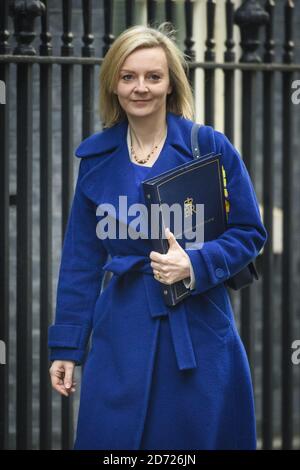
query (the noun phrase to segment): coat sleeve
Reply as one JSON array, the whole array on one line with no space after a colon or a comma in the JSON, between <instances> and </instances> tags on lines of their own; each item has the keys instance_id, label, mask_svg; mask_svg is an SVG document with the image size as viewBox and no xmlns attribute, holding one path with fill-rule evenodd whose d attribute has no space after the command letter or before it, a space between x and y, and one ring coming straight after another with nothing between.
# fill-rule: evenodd
<instances>
[{"instance_id":1,"label":"coat sleeve","mask_svg":"<svg viewBox=\"0 0 300 470\"><path fill-rule=\"evenodd\" d=\"M94 306L100 293L103 275L102 268L107 259L108 255L102 241L96 236L96 208L92 201L86 197L81 188L81 181L88 169L86 159L81 159L74 195L64 238L57 288L55 323L48 328L48 345L50 349L50 360L73 360L77 364L81 364L84 360L86 348L91 331Z\"/></svg>"},{"instance_id":2,"label":"coat sleeve","mask_svg":"<svg viewBox=\"0 0 300 470\"><path fill-rule=\"evenodd\" d=\"M246 167L238 152L225 135L215 130L216 152L222 154L222 163L226 173L228 197L230 210L228 216L228 229L215 240L204 242L201 248L190 248L185 250L191 261L195 277L195 288L191 291L191 295L197 295L225 281L237 273L259 254L267 238L267 232L262 222L254 189Z\"/></svg>"}]
</instances>

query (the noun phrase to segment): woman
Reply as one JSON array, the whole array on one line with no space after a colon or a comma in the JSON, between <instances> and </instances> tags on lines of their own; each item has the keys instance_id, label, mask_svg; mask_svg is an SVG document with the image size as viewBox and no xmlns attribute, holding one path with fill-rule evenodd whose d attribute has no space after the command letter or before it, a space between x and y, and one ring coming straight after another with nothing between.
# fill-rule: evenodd
<instances>
[{"instance_id":1,"label":"woman","mask_svg":"<svg viewBox=\"0 0 300 470\"><path fill-rule=\"evenodd\" d=\"M236 328L232 308L224 282L258 254L266 241L266 232L261 220L254 190L245 166L237 151L222 133L214 131L217 149L227 174L227 187L230 201L229 228L224 235L203 245L202 249L182 249L170 231L166 231L170 249L164 256L152 250L151 239L131 237L104 237L105 228L99 209L104 204L112 220L124 231L128 224L120 210L120 195L126 196L127 206L144 202L140 181L191 160L190 135L194 115L192 93L185 74L186 64L184 57L171 38L162 28L136 26L125 31L114 42L103 61L100 74L100 110L105 129L85 139L76 150L76 155L81 158L75 193L64 242L57 294L56 320L49 330L52 365L50 371L53 388L67 397L75 391L74 365L85 363L82 379L80 404L75 449L255 449L256 443L254 406L250 373L245 351ZM161 284L170 284L182 279L191 290L191 295L174 307L166 307L162 299ZM100 295L101 283L105 271L111 271L113 276ZM86 357L86 345L92 331L91 348Z\"/></svg>"}]
</instances>

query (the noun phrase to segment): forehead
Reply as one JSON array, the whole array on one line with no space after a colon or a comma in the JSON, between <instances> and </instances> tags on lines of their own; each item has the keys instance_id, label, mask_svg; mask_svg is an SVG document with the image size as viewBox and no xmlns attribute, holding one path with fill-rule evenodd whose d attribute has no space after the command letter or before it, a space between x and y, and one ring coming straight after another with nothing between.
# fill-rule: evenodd
<instances>
[{"instance_id":1,"label":"forehead","mask_svg":"<svg viewBox=\"0 0 300 470\"><path fill-rule=\"evenodd\" d=\"M151 67L151 69L158 68L165 70L168 66L166 55L164 50L160 47L154 47L152 48L141 48L134 51L126 58L121 67L121 69L125 68L135 70L142 70Z\"/></svg>"}]
</instances>

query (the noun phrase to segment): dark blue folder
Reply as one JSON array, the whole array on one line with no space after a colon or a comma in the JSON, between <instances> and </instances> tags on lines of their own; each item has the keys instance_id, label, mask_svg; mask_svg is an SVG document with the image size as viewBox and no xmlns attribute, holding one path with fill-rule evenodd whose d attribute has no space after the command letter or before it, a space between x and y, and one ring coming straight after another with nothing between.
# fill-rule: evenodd
<instances>
[{"instance_id":1,"label":"dark blue folder","mask_svg":"<svg viewBox=\"0 0 300 470\"><path fill-rule=\"evenodd\" d=\"M151 237L154 251L166 254L169 247L168 241L165 237L165 228L168 227L174 235L178 243L185 249L201 248L201 241L199 245L193 235L197 229L204 237L202 241L214 240L226 230L226 217L222 168L219 154L211 154L205 157L188 162L152 178L142 181L143 189L148 211L148 224L155 236ZM190 289L186 288L182 280L171 285L161 284L165 303L170 306L175 305L190 294ZM197 216L197 205L204 204L204 217ZM151 207L155 203L160 210L158 217L155 210L151 215ZM174 217L175 211L171 210L173 204L178 204L176 222Z\"/></svg>"}]
</instances>

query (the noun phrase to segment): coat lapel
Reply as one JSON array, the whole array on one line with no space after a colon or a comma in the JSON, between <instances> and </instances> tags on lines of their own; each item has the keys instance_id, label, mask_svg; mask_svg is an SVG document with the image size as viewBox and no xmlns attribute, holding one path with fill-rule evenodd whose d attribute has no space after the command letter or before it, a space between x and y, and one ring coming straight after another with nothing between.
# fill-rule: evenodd
<instances>
[{"instance_id":1,"label":"coat lapel","mask_svg":"<svg viewBox=\"0 0 300 470\"><path fill-rule=\"evenodd\" d=\"M119 221L125 223L122 210L120 216L119 196L127 196L127 208L138 202L142 202L140 189L135 182L135 170L129 156L127 145L127 133L128 123L127 119L120 123L99 133L94 134L83 141L75 151L75 155L81 158L92 157L90 167L81 182L82 188L85 193L97 206L102 203L108 203L112 205ZM166 116L167 122L167 136L163 147L155 163L147 173L147 179L156 176L193 158L190 142L190 133L193 122L168 111Z\"/></svg>"}]
</instances>

